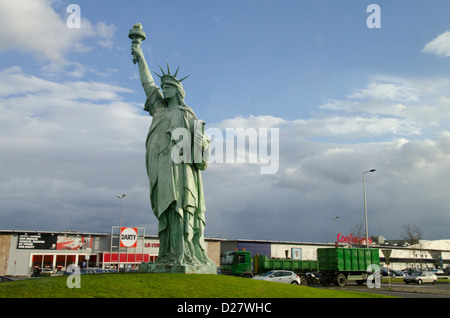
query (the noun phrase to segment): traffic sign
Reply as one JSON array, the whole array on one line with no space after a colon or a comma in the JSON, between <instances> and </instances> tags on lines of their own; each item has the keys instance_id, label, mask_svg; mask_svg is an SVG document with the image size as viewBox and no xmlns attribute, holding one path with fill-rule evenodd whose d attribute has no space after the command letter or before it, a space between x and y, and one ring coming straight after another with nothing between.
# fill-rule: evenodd
<instances>
[{"instance_id":1,"label":"traffic sign","mask_svg":"<svg viewBox=\"0 0 450 318\"><path fill-rule=\"evenodd\" d=\"M381 250L385 258L386 262L386 264L389 264L389 261L392 250Z\"/></svg>"}]
</instances>

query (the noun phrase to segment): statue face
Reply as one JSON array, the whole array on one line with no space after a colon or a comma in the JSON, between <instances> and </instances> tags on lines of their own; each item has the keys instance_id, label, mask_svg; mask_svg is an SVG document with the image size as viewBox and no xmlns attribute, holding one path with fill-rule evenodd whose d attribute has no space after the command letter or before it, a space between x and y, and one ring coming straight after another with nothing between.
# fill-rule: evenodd
<instances>
[{"instance_id":1,"label":"statue face","mask_svg":"<svg viewBox=\"0 0 450 318\"><path fill-rule=\"evenodd\" d=\"M177 88L174 86L165 84L165 85L162 86L164 97L165 99L169 99L175 97L177 93Z\"/></svg>"}]
</instances>

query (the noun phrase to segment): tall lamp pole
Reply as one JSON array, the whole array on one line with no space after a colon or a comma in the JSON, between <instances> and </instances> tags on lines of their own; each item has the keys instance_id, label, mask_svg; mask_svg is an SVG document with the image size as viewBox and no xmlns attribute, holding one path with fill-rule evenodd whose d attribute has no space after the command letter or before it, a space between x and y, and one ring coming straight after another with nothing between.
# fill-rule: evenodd
<instances>
[{"instance_id":1,"label":"tall lamp pole","mask_svg":"<svg viewBox=\"0 0 450 318\"><path fill-rule=\"evenodd\" d=\"M117 195L117 196L120 200L120 213L119 228L119 232L118 249L118 269L117 271L119 274L120 270L120 238L121 234L122 220L122 200L126 195L127 194L123 194L121 195Z\"/></svg>"},{"instance_id":2,"label":"tall lamp pole","mask_svg":"<svg viewBox=\"0 0 450 318\"><path fill-rule=\"evenodd\" d=\"M337 232L336 221L338 218L338 216L334 216L336 217L332 217L330 218L334 221L335 233L335 237L337 243Z\"/></svg>"},{"instance_id":3,"label":"tall lamp pole","mask_svg":"<svg viewBox=\"0 0 450 318\"><path fill-rule=\"evenodd\" d=\"M368 173L375 172L376 170L374 169L370 169L372 170L364 171L363 174L363 185L364 199L364 203L365 221L365 226L366 244L367 249L368 247L368 229L367 214L366 197L365 178L365 174Z\"/></svg>"}]
</instances>

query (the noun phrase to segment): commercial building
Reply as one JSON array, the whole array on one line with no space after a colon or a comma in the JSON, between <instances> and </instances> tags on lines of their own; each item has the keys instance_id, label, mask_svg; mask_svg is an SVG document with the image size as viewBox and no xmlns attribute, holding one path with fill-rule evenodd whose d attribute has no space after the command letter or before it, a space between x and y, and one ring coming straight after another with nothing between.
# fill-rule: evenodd
<instances>
[{"instance_id":1,"label":"commercial building","mask_svg":"<svg viewBox=\"0 0 450 318\"><path fill-rule=\"evenodd\" d=\"M370 247L379 249L380 261L381 268L388 268L398 270L402 270L408 268L416 268L431 269L440 268L444 269L450 265L450 240L441 240L433 241L421 240L416 244L410 245L402 241L393 241L379 240L380 237L374 237ZM337 243L287 242L261 241L239 240L223 240L221 243L221 253L232 250L245 250L272 258L294 258L304 260L317 260L317 248L335 247ZM339 243L339 246L358 247L365 247L365 245L361 245L345 243Z\"/></svg>"},{"instance_id":2,"label":"commercial building","mask_svg":"<svg viewBox=\"0 0 450 318\"><path fill-rule=\"evenodd\" d=\"M73 231L46 231L0 230L0 275L15 276L32 276L44 270L51 270L55 273L65 271L69 265L74 264L84 268L118 269L119 265L121 270L136 270L141 262L154 262L158 256L159 244L158 237L145 234L144 228L122 228L120 232L121 241L119 238L119 227L113 227L110 233L93 233ZM250 251L255 254L266 255L270 258L293 258L307 260L317 260L317 248L334 247L336 243L288 242L283 242L252 240L234 240L206 238L205 242L208 255L216 265L220 267L220 256L223 252L237 249ZM383 267L386 263L386 257L383 251L390 250L389 261L392 269L416 268L445 268L450 265L450 240L430 241L421 241L417 244L412 246L401 246L397 243L379 242L375 240L371 247L380 248L380 257Z\"/></svg>"},{"instance_id":3,"label":"commercial building","mask_svg":"<svg viewBox=\"0 0 450 318\"><path fill-rule=\"evenodd\" d=\"M158 256L159 246L159 241L158 237L147 235L140 228L121 228L122 239L119 243L119 233L118 227L112 229L111 233L93 233L73 231L38 231L0 230L0 275L15 276L32 276L44 270L51 270L55 273L65 271L69 265L74 264L84 268L116 269L120 266L121 271L137 269L138 265L143 262L154 262ZM220 245L218 241L212 239L206 241L209 256L216 264L220 264ZM134 230L137 237L132 238ZM132 234L126 233L130 230Z\"/></svg>"}]
</instances>

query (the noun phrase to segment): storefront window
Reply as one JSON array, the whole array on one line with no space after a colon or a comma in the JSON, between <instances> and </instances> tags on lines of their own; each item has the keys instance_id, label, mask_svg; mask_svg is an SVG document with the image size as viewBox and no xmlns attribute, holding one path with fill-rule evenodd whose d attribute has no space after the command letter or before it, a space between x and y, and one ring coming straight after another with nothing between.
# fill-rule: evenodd
<instances>
[{"instance_id":1,"label":"storefront window","mask_svg":"<svg viewBox=\"0 0 450 318\"><path fill-rule=\"evenodd\" d=\"M44 255L44 260L43 262L44 268L52 268L53 264L53 259L54 255Z\"/></svg>"},{"instance_id":2,"label":"storefront window","mask_svg":"<svg viewBox=\"0 0 450 318\"><path fill-rule=\"evenodd\" d=\"M42 266L43 256L41 255L33 255L32 264L33 269L40 269Z\"/></svg>"},{"instance_id":3,"label":"storefront window","mask_svg":"<svg viewBox=\"0 0 450 318\"><path fill-rule=\"evenodd\" d=\"M66 266L66 267L72 264L75 264L76 262L76 256L74 255L67 255Z\"/></svg>"},{"instance_id":4,"label":"storefront window","mask_svg":"<svg viewBox=\"0 0 450 318\"><path fill-rule=\"evenodd\" d=\"M97 267L97 255L90 255L89 262L89 267Z\"/></svg>"},{"instance_id":5,"label":"storefront window","mask_svg":"<svg viewBox=\"0 0 450 318\"><path fill-rule=\"evenodd\" d=\"M66 266L66 259L67 255L57 255L56 258L56 267L57 271L60 271L65 270Z\"/></svg>"},{"instance_id":6,"label":"storefront window","mask_svg":"<svg viewBox=\"0 0 450 318\"><path fill-rule=\"evenodd\" d=\"M86 268L87 264L87 262L86 255L79 255L78 260L78 266L81 268Z\"/></svg>"}]
</instances>

